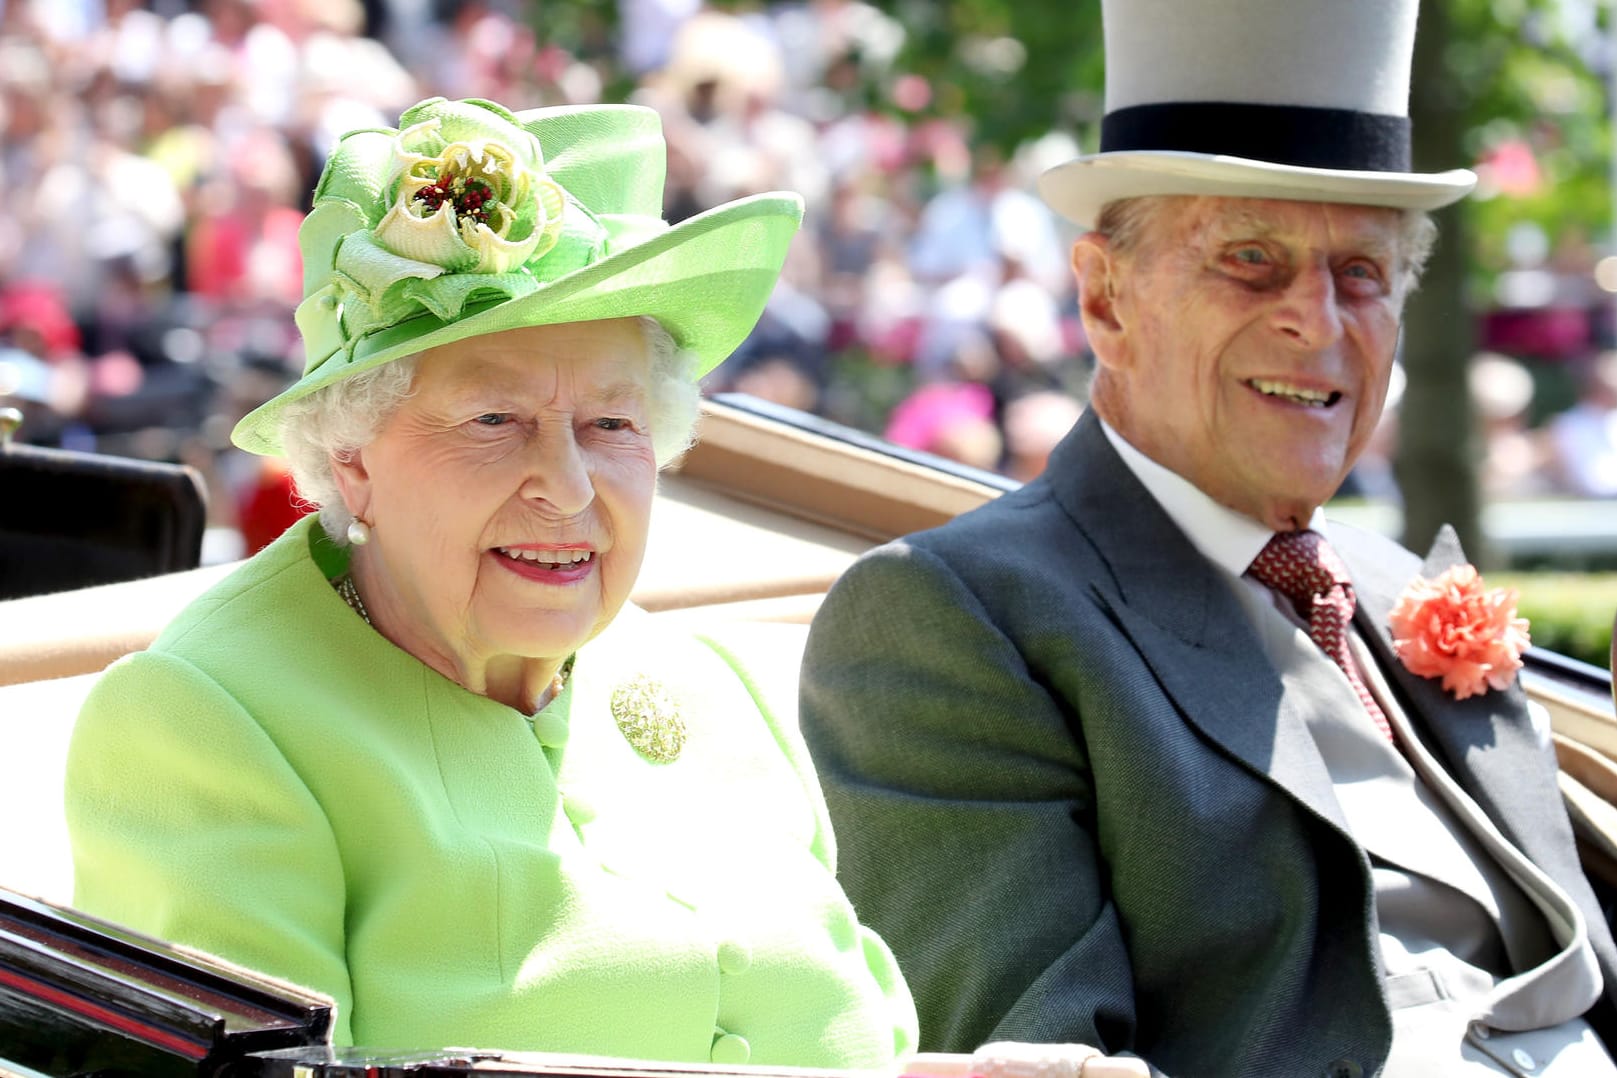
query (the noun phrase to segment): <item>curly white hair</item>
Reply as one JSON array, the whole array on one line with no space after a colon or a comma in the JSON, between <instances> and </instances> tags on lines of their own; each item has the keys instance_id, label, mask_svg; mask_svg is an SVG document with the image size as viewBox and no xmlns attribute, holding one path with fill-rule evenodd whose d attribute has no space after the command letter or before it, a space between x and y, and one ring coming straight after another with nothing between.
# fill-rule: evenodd
<instances>
[{"instance_id":1,"label":"curly white hair","mask_svg":"<svg viewBox=\"0 0 1617 1078\"><path fill-rule=\"evenodd\" d=\"M350 460L353 453L370 443L411 391L419 356L411 356L341 379L285 406L279 419L281 442L300 496L318 508L321 525L334 542L347 544L347 529L353 518L342 498L333 467L334 460ZM700 406L700 390L692 368L693 357L678 349L671 335L654 317L639 317L649 351L651 379L650 432L658 468L674 462L691 444Z\"/></svg>"}]
</instances>

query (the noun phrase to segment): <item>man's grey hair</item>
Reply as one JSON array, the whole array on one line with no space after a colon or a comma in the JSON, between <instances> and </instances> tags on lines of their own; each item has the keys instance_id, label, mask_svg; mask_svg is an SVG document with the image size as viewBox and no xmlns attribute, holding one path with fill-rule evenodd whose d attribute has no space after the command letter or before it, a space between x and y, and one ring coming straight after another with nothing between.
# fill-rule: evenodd
<instances>
[{"instance_id":1,"label":"man's grey hair","mask_svg":"<svg viewBox=\"0 0 1617 1078\"><path fill-rule=\"evenodd\" d=\"M1188 196L1144 196L1110 202L1103 207L1093 231L1106 237L1112 250L1120 254L1127 254L1139 249L1155 224L1176 200ZM1428 212L1416 210L1402 210L1399 241L1402 295L1406 297L1415 290L1437 238L1437 230Z\"/></svg>"},{"instance_id":2,"label":"man's grey hair","mask_svg":"<svg viewBox=\"0 0 1617 1078\"><path fill-rule=\"evenodd\" d=\"M279 422L281 442L300 496L319 509L320 522L329 537L339 544L347 544L346 532L353 519L342 498L332 461L346 461L375 438L396 409L409 397L420 356L411 356L379 366L328 385L284 406ZM655 318L639 317L650 357L650 434L657 467L662 468L673 462L691 445L700 407L700 389L694 372L695 356L678 349L671 335Z\"/></svg>"}]
</instances>

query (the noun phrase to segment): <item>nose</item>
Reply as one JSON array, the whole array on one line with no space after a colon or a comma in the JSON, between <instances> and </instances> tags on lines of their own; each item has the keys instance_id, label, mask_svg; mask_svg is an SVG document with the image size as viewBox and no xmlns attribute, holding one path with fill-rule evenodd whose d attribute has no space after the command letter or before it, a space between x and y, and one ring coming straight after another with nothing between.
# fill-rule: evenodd
<instances>
[{"instance_id":1,"label":"nose","mask_svg":"<svg viewBox=\"0 0 1617 1078\"><path fill-rule=\"evenodd\" d=\"M1334 344L1343 335L1343 325L1334 275L1328 265L1316 263L1299 271L1282 294L1275 310L1275 323L1280 332L1299 347L1314 350Z\"/></svg>"},{"instance_id":2,"label":"nose","mask_svg":"<svg viewBox=\"0 0 1617 1078\"><path fill-rule=\"evenodd\" d=\"M538 432L536 445L531 450L528 471L519 490L522 497L554 515L570 518L584 511L594 499L593 480L587 458L572 429L551 427Z\"/></svg>"}]
</instances>

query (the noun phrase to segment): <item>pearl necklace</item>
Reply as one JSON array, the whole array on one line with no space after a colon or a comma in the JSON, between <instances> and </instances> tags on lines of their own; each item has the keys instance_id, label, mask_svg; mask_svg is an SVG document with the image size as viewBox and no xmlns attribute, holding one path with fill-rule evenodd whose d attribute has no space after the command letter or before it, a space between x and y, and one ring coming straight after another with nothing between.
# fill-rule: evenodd
<instances>
[{"instance_id":1,"label":"pearl necklace","mask_svg":"<svg viewBox=\"0 0 1617 1078\"><path fill-rule=\"evenodd\" d=\"M336 582L336 590L345 603L359 615L368 626L373 624L355 585L352 575L344 573Z\"/></svg>"},{"instance_id":2,"label":"pearl necklace","mask_svg":"<svg viewBox=\"0 0 1617 1078\"><path fill-rule=\"evenodd\" d=\"M367 626L374 626L355 584L352 574L346 573L335 582L335 588L338 594L351 609L360 616ZM546 702L546 706L560 696L572 671L575 656L569 656L549 685L549 696Z\"/></svg>"}]
</instances>

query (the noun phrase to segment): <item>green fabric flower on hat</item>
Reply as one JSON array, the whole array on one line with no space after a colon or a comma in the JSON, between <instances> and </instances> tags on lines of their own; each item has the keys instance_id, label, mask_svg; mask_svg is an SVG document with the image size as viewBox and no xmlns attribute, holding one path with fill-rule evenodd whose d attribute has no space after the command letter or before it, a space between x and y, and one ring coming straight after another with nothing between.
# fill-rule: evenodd
<instances>
[{"instance_id":1,"label":"green fabric flower on hat","mask_svg":"<svg viewBox=\"0 0 1617 1078\"><path fill-rule=\"evenodd\" d=\"M562 235L568 199L562 187L546 175L540 142L500 105L476 100L452 102L439 98L419 103L400 117L400 128L351 132L338 144L315 192L315 205L300 231L307 296L296 312L311 370L364 334L396 324L419 312L453 320L473 298L517 298L538 288L531 267L553 249Z\"/></svg>"},{"instance_id":2,"label":"green fabric flower on hat","mask_svg":"<svg viewBox=\"0 0 1617 1078\"><path fill-rule=\"evenodd\" d=\"M443 117L433 116L400 133L394 149L402 165L391 208L375 229L376 242L398 255L452 271L496 273L513 269L552 248L559 232L565 196L560 187L543 175L542 160L524 161L519 150L530 145L538 159L538 141L519 129L516 147L493 137L449 141L445 138Z\"/></svg>"}]
</instances>

